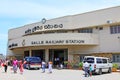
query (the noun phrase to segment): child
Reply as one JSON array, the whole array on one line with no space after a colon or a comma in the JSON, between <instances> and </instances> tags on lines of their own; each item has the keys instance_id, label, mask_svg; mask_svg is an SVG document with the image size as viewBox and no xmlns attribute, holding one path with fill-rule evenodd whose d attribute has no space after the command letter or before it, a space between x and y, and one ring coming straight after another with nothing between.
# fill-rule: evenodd
<instances>
[{"instance_id":1,"label":"child","mask_svg":"<svg viewBox=\"0 0 120 80\"><path fill-rule=\"evenodd\" d=\"M90 63L89 70L89 75L92 76L92 67Z\"/></svg>"}]
</instances>

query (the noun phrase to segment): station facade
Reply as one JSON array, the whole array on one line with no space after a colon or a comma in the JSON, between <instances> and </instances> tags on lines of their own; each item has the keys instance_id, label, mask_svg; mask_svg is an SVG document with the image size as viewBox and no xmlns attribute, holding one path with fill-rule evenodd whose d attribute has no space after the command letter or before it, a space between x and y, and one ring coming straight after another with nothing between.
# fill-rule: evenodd
<instances>
[{"instance_id":1,"label":"station facade","mask_svg":"<svg viewBox=\"0 0 120 80\"><path fill-rule=\"evenodd\" d=\"M41 57L42 60L48 61L50 60L54 62L55 58L59 58L61 62L66 61L73 61L78 62L82 61L83 57L92 55L93 56L100 56L107 57L111 58L113 62L118 63L120 62L120 5L116 7L108 8L80 14L61 17L48 20L44 18L39 22L28 24L17 28L11 29L9 30L8 35L8 42L7 57L12 57L14 56L20 59L21 59L27 56L37 56Z\"/></svg>"}]
</instances>

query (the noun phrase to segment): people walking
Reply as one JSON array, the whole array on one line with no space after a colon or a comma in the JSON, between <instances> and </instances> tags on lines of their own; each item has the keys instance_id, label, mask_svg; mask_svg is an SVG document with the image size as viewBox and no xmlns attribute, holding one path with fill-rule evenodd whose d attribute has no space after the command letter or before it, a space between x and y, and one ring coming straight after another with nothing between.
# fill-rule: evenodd
<instances>
[{"instance_id":1,"label":"people walking","mask_svg":"<svg viewBox=\"0 0 120 80\"><path fill-rule=\"evenodd\" d=\"M2 65L2 60L0 58L0 67L2 66L1 63Z\"/></svg>"},{"instance_id":2,"label":"people walking","mask_svg":"<svg viewBox=\"0 0 120 80\"><path fill-rule=\"evenodd\" d=\"M13 69L14 73L17 73L18 64L18 60L16 59L14 59L13 62Z\"/></svg>"},{"instance_id":3,"label":"people walking","mask_svg":"<svg viewBox=\"0 0 120 80\"><path fill-rule=\"evenodd\" d=\"M63 64L61 62L60 67L62 70L63 68Z\"/></svg>"},{"instance_id":4,"label":"people walking","mask_svg":"<svg viewBox=\"0 0 120 80\"><path fill-rule=\"evenodd\" d=\"M4 66L4 71L7 72L8 65L8 61L7 58L3 64Z\"/></svg>"},{"instance_id":5,"label":"people walking","mask_svg":"<svg viewBox=\"0 0 120 80\"><path fill-rule=\"evenodd\" d=\"M92 67L90 63L89 70L89 75L92 76Z\"/></svg>"},{"instance_id":6,"label":"people walking","mask_svg":"<svg viewBox=\"0 0 120 80\"><path fill-rule=\"evenodd\" d=\"M55 58L54 61L54 67L57 68L57 58Z\"/></svg>"},{"instance_id":7,"label":"people walking","mask_svg":"<svg viewBox=\"0 0 120 80\"><path fill-rule=\"evenodd\" d=\"M83 65L85 73L85 77L88 77L89 75L88 71L89 69L89 65L87 61L86 61L84 65Z\"/></svg>"},{"instance_id":8,"label":"people walking","mask_svg":"<svg viewBox=\"0 0 120 80\"><path fill-rule=\"evenodd\" d=\"M56 58L56 63L58 70L60 66L60 59L58 58Z\"/></svg>"},{"instance_id":9,"label":"people walking","mask_svg":"<svg viewBox=\"0 0 120 80\"><path fill-rule=\"evenodd\" d=\"M52 64L51 60L48 64L48 67L49 73L52 73Z\"/></svg>"},{"instance_id":10,"label":"people walking","mask_svg":"<svg viewBox=\"0 0 120 80\"><path fill-rule=\"evenodd\" d=\"M42 73L46 72L45 71L46 65L45 61L42 61Z\"/></svg>"},{"instance_id":11,"label":"people walking","mask_svg":"<svg viewBox=\"0 0 120 80\"><path fill-rule=\"evenodd\" d=\"M20 74L23 74L23 64L24 64L22 60L19 61L19 66Z\"/></svg>"}]
</instances>

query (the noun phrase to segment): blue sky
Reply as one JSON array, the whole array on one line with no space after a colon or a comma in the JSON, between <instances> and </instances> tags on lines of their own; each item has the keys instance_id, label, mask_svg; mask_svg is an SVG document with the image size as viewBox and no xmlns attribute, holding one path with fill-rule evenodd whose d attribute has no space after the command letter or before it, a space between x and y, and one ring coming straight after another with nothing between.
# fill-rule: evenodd
<instances>
[{"instance_id":1,"label":"blue sky","mask_svg":"<svg viewBox=\"0 0 120 80\"><path fill-rule=\"evenodd\" d=\"M27 24L37 22L41 20L43 18L50 19L59 17L69 15L73 15L83 13L90 11L102 9L115 6L120 6L120 0L0 0L0 53L1 53L5 55L7 52L7 50L8 30L12 28L16 28Z\"/></svg>"}]
</instances>

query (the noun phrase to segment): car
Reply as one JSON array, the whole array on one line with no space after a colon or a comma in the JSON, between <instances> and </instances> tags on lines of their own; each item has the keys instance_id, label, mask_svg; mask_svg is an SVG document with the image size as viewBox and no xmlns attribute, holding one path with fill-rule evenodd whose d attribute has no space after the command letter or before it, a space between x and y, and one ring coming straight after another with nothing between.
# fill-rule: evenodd
<instances>
[{"instance_id":1,"label":"car","mask_svg":"<svg viewBox=\"0 0 120 80\"><path fill-rule=\"evenodd\" d=\"M29 69L30 71L31 68L40 69L41 67L41 58L39 57L25 57L24 60L25 61L24 68Z\"/></svg>"},{"instance_id":2,"label":"car","mask_svg":"<svg viewBox=\"0 0 120 80\"><path fill-rule=\"evenodd\" d=\"M88 64L92 66L92 73L98 73L100 75L103 73L101 72L106 72L111 73L112 69L112 64L109 58L105 57L101 57L89 56L85 56L83 62L83 66L85 62L86 62L90 63ZM84 68L83 69L84 71Z\"/></svg>"}]
</instances>

